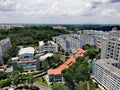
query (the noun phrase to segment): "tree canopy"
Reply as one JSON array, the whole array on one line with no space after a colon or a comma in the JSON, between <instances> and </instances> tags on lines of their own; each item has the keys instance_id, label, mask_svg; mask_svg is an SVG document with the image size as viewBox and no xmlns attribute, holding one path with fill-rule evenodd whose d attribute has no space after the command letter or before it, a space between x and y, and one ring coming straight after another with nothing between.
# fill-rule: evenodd
<instances>
[{"instance_id":1,"label":"tree canopy","mask_svg":"<svg viewBox=\"0 0 120 90\"><path fill-rule=\"evenodd\" d=\"M90 75L90 71L87 60L83 57L79 57L75 60L77 61L69 68L62 71L63 76L65 80L71 88L73 88L81 81L86 81L90 79L89 77Z\"/></svg>"},{"instance_id":2,"label":"tree canopy","mask_svg":"<svg viewBox=\"0 0 120 90\"><path fill-rule=\"evenodd\" d=\"M32 26L30 27L16 28L15 28L8 30L0 30L0 39L7 38L5 37L10 37L10 38L13 44L14 43L16 45L31 45L38 44L38 42L42 40L44 41L51 40L52 38L52 37L62 34L67 34L68 32L63 30L55 29L51 28L53 27L43 26Z\"/></svg>"},{"instance_id":3,"label":"tree canopy","mask_svg":"<svg viewBox=\"0 0 120 90\"><path fill-rule=\"evenodd\" d=\"M52 86L52 90L68 90L68 87L64 85L61 83L56 83Z\"/></svg>"}]
</instances>

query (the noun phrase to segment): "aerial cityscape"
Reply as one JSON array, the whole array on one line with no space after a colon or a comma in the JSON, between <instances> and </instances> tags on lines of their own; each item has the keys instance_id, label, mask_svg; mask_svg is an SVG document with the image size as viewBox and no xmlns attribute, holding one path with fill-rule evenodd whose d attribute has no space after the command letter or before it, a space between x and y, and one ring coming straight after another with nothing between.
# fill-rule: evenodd
<instances>
[{"instance_id":1,"label":"aerial cityscape","mask_svg":"<svg viewBox=\"0 0 120 90\"><path fill-rule=\"evenodd\" d=\"M120 1L118 0L48 0L50 1L42 0L0 0L0 90L120 90L120 9L119 11Z\"/></svg>"}]
</instances>

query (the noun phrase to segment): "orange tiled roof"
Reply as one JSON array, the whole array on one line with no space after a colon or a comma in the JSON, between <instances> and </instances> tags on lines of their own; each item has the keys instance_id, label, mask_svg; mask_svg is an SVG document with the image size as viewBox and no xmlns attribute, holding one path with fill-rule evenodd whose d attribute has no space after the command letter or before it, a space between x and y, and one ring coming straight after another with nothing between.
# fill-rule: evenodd
<instances>
[{"instance_id":1,"label":"orange tiled roof","mask_svg":"<svg viewBox=\"0 0 120 90\"><path fill-rule=\"evenodd\" d=\"M76 59L72 57L65 62L63 63L65 64L63 64L57 68L55 69L50 69L46 72L49 74L53 74L56 75L61 74L61 73L64 69L68 68L74 63ZM86 52L87 51L82 50L84 49L78 48L76 54L75 52L75 56L78 56L76 57L80 56Z\"/></svg>"},{"instance_id":2,"label":"orange tiled roof","mask_svg":"<svg viewBox=\"0 0 120 90\"><path fill-rule=\"evenodd\" d=\"M75 62L75 58L71 58L69 59L63 64L57 68L55 69L50 69L48 70L48 74L55 74L53 75L61 74L62 71L70 66Z\"/></svg>"},{"instance_id":3,"label":"orange tiled roof","mask_svg":"<svg viewBox=\"0 0 120 90\"><path fill-rule=\"evenodd\" d=\"M102 46L102 43L100 42L95 43L99 46Z\"/></svg>"},{"instance_id":4,"label":"orange tiled roof","mask_svg":"<svg viewBox=\"0 0 120 90\"><path fill-rule=\"evenodd\" d=\"M84 54L86 51L80 48L78 48L76 53L75 54L76 57L78 57Z\"/></svg>"},{"instance_id":5,"label":"orange tiled roof","mask_svg":"<svg viewBox=\"0 0 120 90\"><path fill-rule=\"evenodd\" d=\"M7 68L7 65L3 64L4 65L0 66L0 68Z\"/></svg>"}]
</instances>

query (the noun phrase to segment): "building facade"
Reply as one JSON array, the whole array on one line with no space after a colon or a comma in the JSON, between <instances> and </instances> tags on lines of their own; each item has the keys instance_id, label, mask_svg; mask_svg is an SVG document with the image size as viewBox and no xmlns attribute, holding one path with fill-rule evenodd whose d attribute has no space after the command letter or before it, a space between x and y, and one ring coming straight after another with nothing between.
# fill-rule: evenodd
<instances>
[{"instance_id":1,"label":"building facade","mask_svg":"<svg viewBox=\"0 0 120 90\"><path fill-rule=\"evenodd\" d=\"M41 51L54 52L58 52L58 45L52 41L49 41L45 43L42 41L40 42L39 43L39 48Z\"/></svg>"},{"instance_id":2,"label":"building facade","mask_svg":"<svg viewBox=\"0 0 120 90\"><path fill-rule=\"evenodd\" d=\"M72 51L73 53L78 49L76 48L81 48L84 46L82 45L88 44L93 45L97 45L98 40L99 42L103 42L102 41L103 36L106 36L106 33L102 31L88 30L82 30L84 31L79 31L78 34L70 34L62 35L55 37L53 37L53 41L54 41L59 44L60 44L61 47L66 51ZM68 43L69 41L69 49L67 48L66 47Z\"/></svg>"},{"instance_id":3,"label":"building facade","mask_svg":"<svg viewBox=\"0 0 120 90\"><path fill-rule=\"evenodd\" d=\"M103 59L101 60L97 60L95 64L96 64L95 67L94 75L94 79L106 90L120 90L120 69L118 68L117 67L118 62L112 59Z\"/></svg>"},{"instance_id":4,"label":"building facade","mask_svg":"<svg viewBox=\"0 0 120 90\"><path fill-rule=\"evenodd\" d=\"M11 43L10 38L7 38L0 41L0 64L3 64L4 63L2 59L2 55L11 48Z\"/></svg>"},{"instance_id":5,"label":"building facade","mask_svg":"<svg viewBox=\"0 0 120 90\"><path fill-rule=\"evenodd\" d=\"M120 63L120 32L118 31L114 32L109 32L109 35L105 38L107 39L104 39L102 46L101 55L101 59L107 59L111 58L119 62ZM118 66L120 69L120 65L119 63Z\"/></svg>"},{"instance_id":6,"label":"building facade","mask_svg":"<svg viewBox=\"0 0 120 90\"><path fill-rule=\"evenodd\" d=\"M40 69L40 61L41 60L37 59L34 58L35 54L35 49L32 47L28 47L20 49L19 54L19 56L17 60L16 58L12 60L13 64L13 68L14 70L19 67L22 67L24 70L24 72L30 72L35 71Z\"/></svg>"}]
</instances>

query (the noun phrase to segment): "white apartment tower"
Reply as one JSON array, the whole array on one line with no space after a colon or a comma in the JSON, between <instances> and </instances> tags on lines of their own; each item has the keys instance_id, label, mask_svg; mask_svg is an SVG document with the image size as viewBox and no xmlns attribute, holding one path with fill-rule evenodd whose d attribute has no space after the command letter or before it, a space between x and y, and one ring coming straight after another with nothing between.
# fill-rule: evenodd
<instances>
[{"instance_id":1,"label":"white apartment tower","mask_svg":"<svg viewBox=\"0 0 120 90\"><path fill-rule=\"evenodd\" d=\"M110 32L108 38L107 38L103 41L101 53L101 59L106 59L104 58L108 59L111 58L119 62L120 64L120 32ZM120 67L119 63L118 66L119 67Z\"/></svg>"},{"instance_id":2,"label":"white apartment tower","mask_svg":"<svg viewBox=\"0 0 120 90\"><path fill-rule=\"evenodd\" d=\"M102 60L97 60L95 64L96 64L95 67L95 71L94 76L95 78L94 79L106 90L120 90L120 69L119 69L116 67L118 63L118 62L112 59L100 59Z\"/></svg>"}]
</instances>

